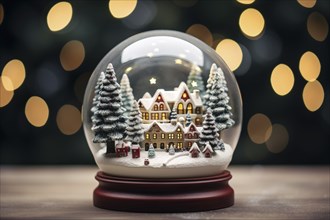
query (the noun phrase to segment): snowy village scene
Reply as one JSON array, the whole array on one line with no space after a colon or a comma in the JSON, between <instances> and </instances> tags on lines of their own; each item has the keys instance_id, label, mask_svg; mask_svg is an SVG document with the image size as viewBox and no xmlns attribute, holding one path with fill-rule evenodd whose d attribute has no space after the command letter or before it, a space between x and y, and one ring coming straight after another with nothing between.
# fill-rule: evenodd
<instances>
[{"instance_id":1,"label":"snowy village scene","mask_svg":"<svg viewBox=\"0 0 330 220\"><path fill-rule=\"evenodd\" d=\"M233 152L232 147L223 141L221 134L225 129L229 129L235 124L231 110L230 101L226 79L222 69L214 64L210 67L209 77L205 87L198 67L193 67L186 82L182 82L170 91L158 88L154 94L146 93L141 97L134 97L128 74L123 74L122 79L117 79L115 68L110 62L106 69L100 73L95 87L92 107L90 111L92 125L93 143L99 146L99 150L95 156L102 170L107 171L115 167L156 168L163 170L167 168L188 168L213 167L218 170L225 169L231 160Z\"/></svg>"}]
</instances>

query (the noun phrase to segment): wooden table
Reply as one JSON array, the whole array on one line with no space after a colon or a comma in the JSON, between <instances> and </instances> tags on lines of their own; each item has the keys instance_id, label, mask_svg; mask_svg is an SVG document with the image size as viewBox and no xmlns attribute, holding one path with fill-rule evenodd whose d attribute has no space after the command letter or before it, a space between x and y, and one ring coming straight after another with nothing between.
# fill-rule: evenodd
<instances>
[{"instance_id":1,"label":"wooden table","mask_svg":"<svg viewBox=\"0 0 330 220\"><path fill-rule=\"evenodd\" d=\"M103 210L92 206L92 192L98 183L93 179L97 169L96 167L63 167L1 167L0 172L1 182L0 219L129 219L256 219L330 219L329 187L329 166L321 167L309 167L305 166L297 167L284 166L280 167L252 166L233 166L229 168L234 178L229 182L235 191L235 206L226 209L204 212L163 214L131 213Z\"/></svg>"}]
</instances>

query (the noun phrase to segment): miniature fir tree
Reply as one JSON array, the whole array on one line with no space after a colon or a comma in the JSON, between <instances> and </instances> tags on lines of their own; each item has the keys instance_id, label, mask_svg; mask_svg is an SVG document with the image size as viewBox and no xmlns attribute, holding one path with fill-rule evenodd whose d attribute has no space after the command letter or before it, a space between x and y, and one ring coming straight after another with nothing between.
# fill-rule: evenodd
<instances>
[{"instance_id":1,"label":"miniature fir tree","mask_svg":"<svg viewBox=\"0 0 330 220\"><path fill-rule=\"evenodd\" d=\"M100 87L97 108L93 113L92 119L93 121L93 125L92 129L95 134L93 141L95 143L107 143L107 153L115 153L115 141L120 141L124 139L125 130L126 124L126 119L123 113L123 109L121 105L120 86L117 81L113 67L111 63L109 63Z\"/></svg>"},{"instance_id":2,"label":"miniature fir tree","mask_svg":"<svg viewBox=\"0 0 330 220\"><path fill-rule=\"evenodd\" d=\"M174 155L175 154L175 150L173 144L171 144L169 150L169 155Z\"/></svg>"},{"instance_id":3,"label":"miniature fir tree","mask_svg":"<svg viewBox=\"0 0 330 220\"><path fill-rule=\"evenodd\" d=\"M215 76L213 84L210 92L209 101L209 107L212 111L212 113L215 118L216 126L219 131L229 128L234 125L235 122L232 118L231 107L229 104L228 88L227 88L223 73L222 71L218 71L218 72Z\"/></svg>"},{"instance_id":4,"label":"miniature fir tree","mask_svg":"<svg viewBox=\"0 0 330 220\"><path fill-rule=\"evenodd\" d=\"M200 140L199 142L200 144L205 146L207 142L209 142L212 148L216 148L218 145L219 141L218 137L219 137L218 131L215 125L215 120L210 109L208 109L203 122L203 126L202 130L200 134Z\"/></svg>"},{"instance_id":5,"label":"miniature fir tree","mask_svg":"<svg viewBox=\"0 0 330 220\"><path fill-rule=\"evenodd\" d=\"M193 66L190 72L188 77L187 84L189 91L192 92L195 90L199 90L202 98L202 100L205 93L205 89L203 80L201 74L201 70L197 65L193 65Z\"/></svg>"},{"instance_id":6,"label":"miniature fir tree","mask_svg":"<svg viewBox=\"0 0 330 220\"><path fill-rule=\"evenodd\" d=\"M177 109L175 108L173 108L170 114L170 120L175 119L176 121L177 117Z\"/></svg>"},{"instance_id":7,"label":"miniature fir tree","mask_svg":"<svg viewBox=\"0 0 330 220\"><path fill-rule=\"evenodd\" d=\"M148 151L148 157L150 158L154 158L155 156L155 150L153 146L153 144L151 144Z\"/></svg>"},{"instance_id":8,"label":"miniature fir tree","mask_svg":"<svg viewBox=\"0 0 330 220\"><path fill-rule=\"evenodd\" d=\"M128 77L127 74L123 74L123 76L120 83L121 89L121 96L123 107L125 108L125 112L126 116L130 116L129 115L133 105L134 99L134 97L132 91L133 91L130 85L130 82Z\"/></svg>"},{"instance_id":9,"label":"miniature fir tree","mask_svg":"<svg viewBox=\"0 0 330 220\"><path fill-rule=\"evenodd\" d=\"M215 76L218 71L217 65L214 63L213 63L210 69L210 72L209 77L207 81L206 90L204 97L204 105L207 110L209 106L209 104L208 106L209 102L209 99L212 85L213 85L214 80Z\"/></svg>"},{"instance_id":10,"label":"miniature fir tree","mask_svg":"<svg viewBox=\"0 0 330 220\"><path fill-rule=\"evenodd\" d=\"M139 110L138 104L135 100L133 103L133 105L130 114L128 118L126 131L127 137L126 135L126 140L132 142L132 144L138 144L144 140L144 133L143 129L142 122L141 114Z\"/></svg>"},{"instance_id":11,"label":"miniature fir tree","mask_svg":"<svg viewBox=\"0 0 330 220\"><path fill-rule=\"evenodd\" d=\"M186 127L187 127L191 124L192 120L192 119L189 113L186 115Z\"/></svg>"},{"instance_id":12,"label":"miniature fir tree","mask_svg":"<svg viewBox=\"0 0 330 220\"><path fill-rule=\"evenodd\" d=\"M93 102L92 103L93 107L91 108L91 112L95 112L97 109L98 100L100 88L102 83L102 81L104 78L104 72L101 72L100 76L98 78L97 83L95 87L94 94Z\"/></svg>"}]
</instances>

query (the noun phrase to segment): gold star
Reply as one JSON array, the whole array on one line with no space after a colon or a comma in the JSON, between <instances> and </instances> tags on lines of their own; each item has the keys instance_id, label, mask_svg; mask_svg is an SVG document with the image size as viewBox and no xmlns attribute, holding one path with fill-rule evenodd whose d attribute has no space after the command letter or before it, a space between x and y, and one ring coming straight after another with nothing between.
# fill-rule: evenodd
<instances>
[{"instance_id":1,"label":"gold star","mask_svg":"<svg viewBox=\"0 0 330 220\"><path fill-rule=\"evenodd\" d=\"M150 81L150 84L156 84L156 78L152 77L149 81Z\"/></svg>"},{"instance_id":2,"label":"gold star","mask_svg":"<svg viewBox=\"0 0 330 220\"><path fill-rule=\"evenodd\" d=\"M197 83L198 82L195 81L191 82L192 87L197 87Z\"/></svg>"}]
</instances>

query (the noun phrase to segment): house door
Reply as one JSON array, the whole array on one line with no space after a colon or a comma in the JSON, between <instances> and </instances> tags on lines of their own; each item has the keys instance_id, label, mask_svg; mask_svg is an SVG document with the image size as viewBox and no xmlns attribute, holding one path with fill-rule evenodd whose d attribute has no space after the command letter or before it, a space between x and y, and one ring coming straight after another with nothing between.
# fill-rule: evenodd
<instances>
[{"instance_id":1,"label":"house door","mask_svg":"<svg viewBox=\"0 0 330 220\"><path fill-rule=\"evenodd\" d=\"M157 146L157 143L153 143L153 146L156 150Z\"/></svg>"},{"instance_id":2,"label":"house door","mask_svg":"<svg viewBox=\"0 0 330 220\"><path fill-rule=\"evenodd\" d=\"M148 151L149 149L149 143L145 143L145 151Z\"/></svg>"},{"instance_id":3,"label":"house door","mask_svg":"<svg viewBox=\"0 0 330 220\"><path fill-rule=\"evenodd\" d=\"M160 145L160 149L164 149L164 143L161 143Z\"/></svg>"}]
</instances>

